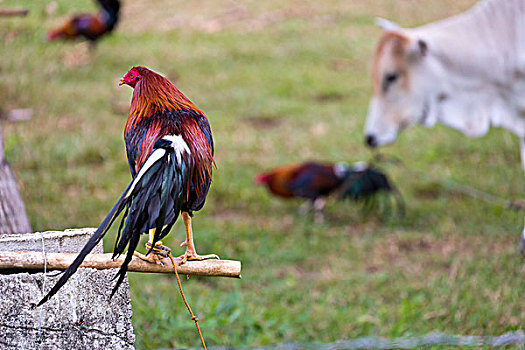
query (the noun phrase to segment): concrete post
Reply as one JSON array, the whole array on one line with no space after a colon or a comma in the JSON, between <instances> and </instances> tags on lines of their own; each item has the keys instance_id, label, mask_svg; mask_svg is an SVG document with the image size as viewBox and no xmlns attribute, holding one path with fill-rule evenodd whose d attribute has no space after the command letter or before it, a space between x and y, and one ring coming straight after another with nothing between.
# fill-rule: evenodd
<instances>
[{"instance_id":1,"label":"concrete post","mask_svg":"<svg viewBox=\"0 0 525 350\"><path fill-rule=\"evenodd\" d=\"M27 232L33 232L26 213L25 207L23 202L13 173L8 163L5 159L2 134L0 128L0 214L0 235Z\"/></svg>"},{"instance_id":2,"label":"concrete post","mask_svg":"<svg viewBox=\"0 0 525 350\"><path fill-rule=\"evenodd\" d=\"M0 274L0 294L2 301L0 305L0 349L14 350L27 349L58 350L73 349L134 349L134 338L131 320L132 315L127 278L112 299L108 299L115 282L112 279L117 270L98 270L81 268L52 299L38 309L30 309L44 294L43 288L44 278L43 273L32 273ZM95 229L80 229L61 232L43 232L46 252L76 253L80 251ZM40 233L0 236L0 251L42 251L42 239ZM45 292L51 288L58 277L45 277ZM98 246L92 253L102 253L102 247Z\"/></svg>"}]
</instances>

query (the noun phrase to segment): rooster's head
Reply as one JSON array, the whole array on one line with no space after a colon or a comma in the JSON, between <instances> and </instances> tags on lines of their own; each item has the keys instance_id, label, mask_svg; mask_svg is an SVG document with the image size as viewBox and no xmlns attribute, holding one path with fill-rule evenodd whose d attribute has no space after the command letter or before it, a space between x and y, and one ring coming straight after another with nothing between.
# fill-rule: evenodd
<instances>
[{"instance_id":1,"label":"rooster's head","mask_svg":"<svg viewBox=\"0 0 525 350\"><path fill-rule=\"evenodd\" d=\"M119 83L119 86L125 84L126 84L134 88L136 84L140 81L141 77L142 77L137 67L133 67L135 68L130 69L122 78Z\"/></svg>"}]
</instances>

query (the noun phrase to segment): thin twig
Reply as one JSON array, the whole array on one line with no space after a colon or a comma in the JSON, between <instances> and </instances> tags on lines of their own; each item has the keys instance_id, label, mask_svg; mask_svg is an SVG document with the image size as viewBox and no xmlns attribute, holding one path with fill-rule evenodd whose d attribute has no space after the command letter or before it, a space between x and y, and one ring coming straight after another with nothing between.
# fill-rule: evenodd
<instances>
[{"instance_id":1,"label":"thin twig","mask_svg":"<svg viewBox=\"0 0 525 350\"><path fill-rule=\"evenodd\" d=\"M28 14L29 10L27 9L6 9L2 8L1 10L0 8L0 17L6 17L21 16L25 16Z\"/></svg>"},{"instance_id":2,"label":"thin twig","mask_svg":"<svg viewBox=\"0 0 525 350\"><path fill-rule=\"evenodd\" d=\"M376 153L373 158L373 162L379 163L384 162L382 163L388 162L394 165L400 165L405 169L419 177L424 179L433 181L443 186L447 190L454 190L470 197L487 203L493 205L501 207L505 209L512 209L516 211L525 211L525 202L518 200L514 201L480 190L468 185L460 183L451 179L440 179L433 176L429 176L426 172L408 166L400 159L394 156L386 156L380 153Z\"/></svg>"},{"instance_id":3,"label":"thin twig","mask_svg":"<svg viewBox=\"0 0 525 350\"><path fill-rule=\"evenodd\" d=\"M168 253L168 257L169 257L172 263L173 269L176 276L177 281L180 292L183 300L191 316L191 319L196 322L195 323L198 332L204 349L207 350L204 339L199 326L198 321L198 316L194 315L187 301L183 292L181 282L177 270L174 259L171 253Z\"/></svg>"}]
</instances>

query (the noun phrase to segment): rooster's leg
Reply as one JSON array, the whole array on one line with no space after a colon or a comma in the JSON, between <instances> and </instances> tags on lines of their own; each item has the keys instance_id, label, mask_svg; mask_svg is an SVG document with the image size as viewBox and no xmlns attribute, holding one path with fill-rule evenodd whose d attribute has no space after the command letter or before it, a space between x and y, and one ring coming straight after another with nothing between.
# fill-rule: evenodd
<instances>
[{"instance_id":1,"label":"rooster's leg","mask_svg":"<svg viewBox=\"0 0 525 350\"><path fill-rule=\"evenodd\" d=\"M92 53L94 52L96 48L96 44L97 44L95 40L89 40L88 43L89 52Z\"/></svg>"},{"instance_id":2,"label":"rooster's leg","mask_svg":"<svg viewBox=\"0 0 525 350\"><path fill-rule=\"evenodd\" d=\"M185 241L180 246L186 246L186 250L185 254L181 256L182 260L182 264L188 260L202 260L215 258L216 259L221 259L216 254L202 255L197 255L193 240L192 228L191 223L191 216L186 212L182 212L181 216L182 216L184 223L186 231L187 237Z\"/></svg>"},{"instance_id":3,"label":"rooster's leg","mask_svg":"<svg viewBox=\"0 0 525 350\"><path fill-rule=\"evenodd\" d=\"M324 212L323 214L325 204L325 200L322 198L317 198L313 201L314 213L314 219L316 223L323 223L324 221Z\"/></svg>"},{"instance_id":4,"label":"rooster's leg","mask_svg":"<svg viewBox=\"0 0 525 350\"><path fill-rule=\"evenodd\" d=\"M302 203L298 209L299 216L300 215L306 216L312 209L313 207L313 202L309 201L305 201L303 204Z\"/></svg>"},{"instance_id":5,"label":"rooster's leg","mask_svg":"<svg viewBox=\"0 0 525 350\"><path fill-rule=\"evenodd\" d=\"M161 261L163 257L166 257L171 249L163 245L161 241L157 241L153 249L150 254L146 255L136 252L133 254L143 260L160 265L164 265ZM150 250L153 242L155 233L155 228L149 230L149 239L145 246L148 252Z\"/></svg>"}]
</instances>

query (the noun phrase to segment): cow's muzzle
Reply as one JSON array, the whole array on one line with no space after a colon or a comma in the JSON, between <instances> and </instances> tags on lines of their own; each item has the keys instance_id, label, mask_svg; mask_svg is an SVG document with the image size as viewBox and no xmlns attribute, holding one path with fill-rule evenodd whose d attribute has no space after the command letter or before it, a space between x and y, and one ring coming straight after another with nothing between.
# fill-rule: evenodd
<instances>
[{"instance_id":1,"label":"cow's muzzle","mask_svg":"<svg viewBox=\"0 0 525 350\"><path fill-rule=\"evenodd\" d=\"M374 135L368 134L365 138L365 143L368 147L373 148L377 147L378 145L378 143L376 138Z\"/></svg>"}]
</instances>

